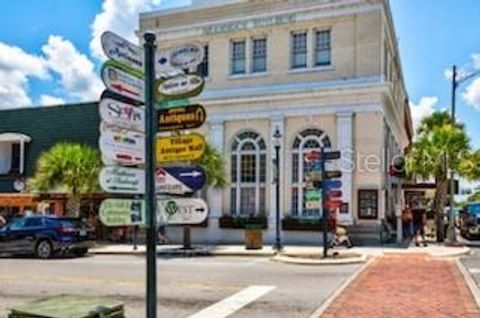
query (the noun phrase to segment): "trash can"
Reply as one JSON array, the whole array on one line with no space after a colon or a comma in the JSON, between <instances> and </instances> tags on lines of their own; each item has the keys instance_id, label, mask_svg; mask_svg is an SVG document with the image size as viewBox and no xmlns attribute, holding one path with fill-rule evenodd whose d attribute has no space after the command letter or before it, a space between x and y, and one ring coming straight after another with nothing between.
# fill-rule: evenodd
<instances>
[{"instance_id":1,"label":"trash can","mask_svg":"<svg viewBox=\"0 0 480 318\"><path fill-rule=\"evenodd\" d=\"M263 247L263 230L261 225L259 224L248 224L246 225L245 226L245 248L248 249L262 249Z\"/></svg>"}]
</instances>

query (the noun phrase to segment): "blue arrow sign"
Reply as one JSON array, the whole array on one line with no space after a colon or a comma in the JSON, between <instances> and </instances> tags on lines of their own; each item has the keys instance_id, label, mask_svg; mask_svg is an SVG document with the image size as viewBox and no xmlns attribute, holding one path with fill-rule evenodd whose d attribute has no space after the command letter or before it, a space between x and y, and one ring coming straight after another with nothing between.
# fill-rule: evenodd
<instances>
[{"instance_id":1,"label":"blue arrow sign","mask_svg":"<svg viewBox=\"0 0 480 318\"><path fill-rule=\"evenodd\" d=\"M327 190L330 189L339 188L343 185L342 184L340 180L323 180L322 182L323 188Z\"/></svg>"},{"instance_id":2,"label":"blue arrow sign","mask_svg":"<svg viewBox=\"0 0 480 318\"><path fill-rule=\"evenodd\" d=\"M191 166L176 166L162 167L167 173L190 189L194 192L198 191L202 189L206 182L206 175L204 170L202 167L195 165Z\"/></svg>"}]
</instances>

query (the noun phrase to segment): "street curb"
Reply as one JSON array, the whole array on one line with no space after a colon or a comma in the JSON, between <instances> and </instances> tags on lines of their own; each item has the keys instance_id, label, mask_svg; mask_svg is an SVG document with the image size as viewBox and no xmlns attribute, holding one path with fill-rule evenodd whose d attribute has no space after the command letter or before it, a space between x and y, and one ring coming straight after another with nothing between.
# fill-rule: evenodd
<instances>
[{"instance_id":1,"label":"street curb","mask_svg":"<svg viewBox=\"0 0 480 318\"><path fill-rule=\"evenodd\" d=\"M428 252L428 253L431 257L438 258L454 258L466 255L468 255L471 253L471 249L468 247L462 247L460 251L453 251L448 253L436 255L434 253Z\"/></svg>"},{"instance_id":2,"label":"street curb","mask_svg":"<svg viewBox=\"0 0 480 318\"><path fill-rule=\"evenodd\" d=\"M343 293L346 288L368 268L375 259L376 258L371 258L359 269L339 287L336 291L311 314L308 318L320 318L323 314L330 306L334 301L336 299Z\"/></svg>"},{"instance_id":3,"label":"street curb","mask_svg":"<svg viewBox=\"0 0 480 318\"><path fill-rule=\"evenodd\" d=\"M468 287L476 303L478 308L480 309L480 289L477 285L473 278L470 274L466 268L461 262L458 258L455 260L457 267L463 276Z\"/></svg>"},{"instance_id":4,"label":"street curb","mask_svg":"<svg viewBox=\"0 0 480 318\"><path fill-rule=\"evenodd\" d=\"M267 251L263 252L247 252L249 251L241 252L218 251L204 250L194 250L190 251L180 250L174 250L170 251L157 251L156 255L167 256L218 256L245 257L273 257L276 253ZM91 254L98 255L145 255L145 251L90 251Z\"/></svg>"},{"instance_id":5,"label":"street curb","mask_svg":"<svg viewBox=\"0 0 480 318\"><path fill-rule=\"evenodd\" d=\"M319 259L319 260L305 258L288 256L289 255L277 255L272 258L273 261L291 264L304 265L345 265L363 263L367 261L367 255L361 255L357 257L338 259L329 259L323 260Z\"/></svg>"}]
</instances>

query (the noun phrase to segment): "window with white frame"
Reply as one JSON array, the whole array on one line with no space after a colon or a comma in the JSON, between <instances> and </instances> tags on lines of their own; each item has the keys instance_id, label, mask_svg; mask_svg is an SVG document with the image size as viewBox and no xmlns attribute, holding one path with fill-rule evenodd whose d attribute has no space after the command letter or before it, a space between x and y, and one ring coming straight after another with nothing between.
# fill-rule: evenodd
<instances>
[{"instance_id":1,"label":"window with white frame","mask_svg":"<svg viewBox=\"0 0 480 318\"><path fill-rule=\"evenodd\" d=\"M291 35L291 69L306 68L307 66L307 34L306 30L301 32L293 32Z\"/></svg>"},{"instance_id":2,"label":"window with white frame","mask_svg":"<svg viewBox=\"0 0 480 318\"><path fill-rule=\"evenodd\" d=\"M291 212L292 216L301 217L310 217L319 216L319 209L307 209L304 198L305 189L304 184L305 178L310 171L308 165L305 164L304 157L307 152L314 150L321 150L321 148L327 149L331 148L330 139L326 133L318 129L306 129L299 134L295 139L291 150L292 156L291 172L292 180L291 205Z\"/></svg>"},{"instance_id":3,"label":"window with white frame","mask_svg":"<svg viewBox=\"0 0 480 318\"><path fill-rule=\"evenodd\" d=\"M315 32L315 66L325 66L331 64L331 30L321 30Z\"/></svg>"},{"instance_id":4,"label":"window with white frame","mask_svg":"<svg viewBox=\"0 0 480 318\"><path fill-rule=\"evenodd\" d=\"M231 74L233 75L240 74L244 74L246 71L246 43L245 39L240 41L232 41L231 44Z\"/></svg>"},{"instance_id":5,"label":"window with white frame","mask_svg":"<svg viewBox=\"0 0 480 318\"><path fill-rule=\"evenodd\" d=\"M261 215L265 214L266 161L267 152L265 143L262 137L258 134L252 131L248 131L239 134L233 141L231 147L231 178L230 207L232 215Z\"/></svg>"},{"instance_id":6,"label":"window with white frame","mask_svg":"<svg viewBox=\"0 0 480 318\"><path fill-rule=\"evenodd\" d=\"M267 68L267 39L265 38L254 38L252 41L252 73L266 72Z\"/></svg>"}]
</instances>

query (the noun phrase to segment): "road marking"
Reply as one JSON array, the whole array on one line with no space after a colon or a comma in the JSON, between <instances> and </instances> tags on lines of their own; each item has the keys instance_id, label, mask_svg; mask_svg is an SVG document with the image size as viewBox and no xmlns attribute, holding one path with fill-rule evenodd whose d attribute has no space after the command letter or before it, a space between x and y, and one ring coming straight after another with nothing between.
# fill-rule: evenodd
<instances>
[{"instance_id":1,"label":"road marking","mask_svg":"<svg viewBox=\"0 0 480 318\"><path fill-rule=\"evenodd\" d=\"M195 314L190 316L189 318L224 318L229 316L240 309L259 298L275 289L277 286L265 286L253 285L246 288L233 295L222 300L200 311Z\"/></svg>"},{"instance_id":2,"label":"road marking","mask_svg":"<svg viewBox=\"0 0 480 318\"><path fill-rule=\"evenodd\" d=\"M480 268L470 268L469 271L471 274L480 274Z\"/></svg>"}]
</instances>

